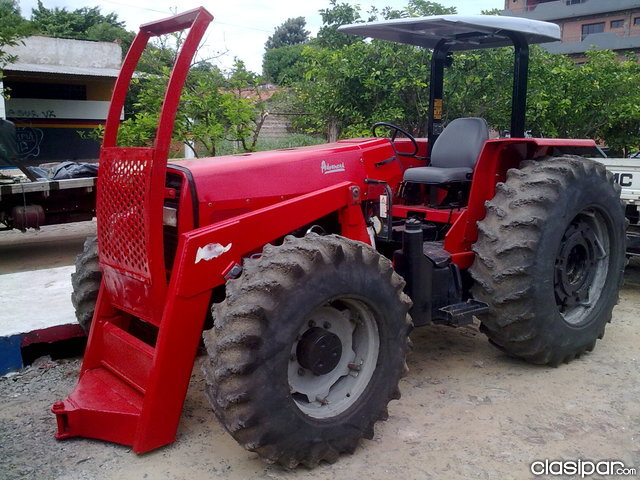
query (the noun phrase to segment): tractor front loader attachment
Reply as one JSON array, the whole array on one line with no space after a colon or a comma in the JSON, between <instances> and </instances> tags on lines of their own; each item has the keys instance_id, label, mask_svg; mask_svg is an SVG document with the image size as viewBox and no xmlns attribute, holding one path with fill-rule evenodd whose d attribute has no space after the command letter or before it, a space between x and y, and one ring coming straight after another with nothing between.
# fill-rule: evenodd
<instances>
[{"instance_id":1,"label":"tractor front loader attachment","mask_svg":"<svg viewBox=\"0 0 640 480\"><path fill-rule=\"evenodd\" d=\"M177 275L185 274L179 249L170 281L165 270L163 236L163 202L167 193L165 182L168 154L176 111L181 91L193 57L212 16L202 7L170 18L142 25L127 55L115 86L107 119L100 159L97 206L99 259L103 277L78 385L65 401L55 403L52 408L57 417L59 439L77 436L96 438L132 446L135 452L140 453L171 443L174 439L210 297L210 290L186 296L176 295ZM160 114L155 142L152 148L122 148L116 146L120 115L135 68L150 38L189 28L189 32L175 61ZM140 321L158 327L157 341L146 342L128 332L127 328L131 321Z\"/></svg>"}]
</instances>

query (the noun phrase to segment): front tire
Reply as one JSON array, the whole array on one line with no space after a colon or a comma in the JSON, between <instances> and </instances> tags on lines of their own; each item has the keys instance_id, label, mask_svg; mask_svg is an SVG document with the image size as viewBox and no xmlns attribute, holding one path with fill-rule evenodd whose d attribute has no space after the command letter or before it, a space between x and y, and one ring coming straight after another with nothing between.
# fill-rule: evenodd
<instances>
[{"instance_id":1,"label":"front tire","mask_svg":"<svg viewBox=\"0 0 640 480\"><path fill-rule=\"evenodd\" d=\"M84 241L83 252L76 257L75 266L75 272L71 274L72 284L72 294L71 298L77 321L88 335L92 321L102 276L99 266L98 251L98 244L96 236L90 236Z\"/></svg>"},{"instance_id":2,"label":"front tire","mask_svg":"<svg viewBox=\"0 0 640 480\"><path fill-rule=\"evenodd\" d=\"M508 170L506 183L497 185L495 197L486 204L486 216L478 225L478 239L473 248L476 258L470 272L475 282L472 291L474 298L489 304L489 312L480 317L482 330L496 346L511 354L537 364L557 365L569 361L594 348L596 340L603 336L606 323L611 320L612 310L617 301L625 263L625 226L624 208L619 198L620 190L604 167L596 162L578 157L561 157L542 161L526 161L517 169Z\"/></svg>"},{"instance_id":3,"label":"front tire","mask_svg":"<svg viewBox=\"0 0 640 480\"><path fill-rule=\"evenodd\" d=\"M213 307L214 328L203 335L210 358L203 366L208 386L207 393L217 417L236 440L248 450L257 452L265 461L293 468L300 463L312 468L323 460L333 463L342 452L352 452L362 437L372 438L374 422L387 417L387 402L400 397L398 381L406 371L405 359L411 322L407 313L411 302L403 292L404 282L393 270L390 262L367 245L341 237L310 234L302 238L287 237L281 246L266 246L261 257L246 260L241 278L228 281L226 299Z\"/></svg>"}]
</instances>

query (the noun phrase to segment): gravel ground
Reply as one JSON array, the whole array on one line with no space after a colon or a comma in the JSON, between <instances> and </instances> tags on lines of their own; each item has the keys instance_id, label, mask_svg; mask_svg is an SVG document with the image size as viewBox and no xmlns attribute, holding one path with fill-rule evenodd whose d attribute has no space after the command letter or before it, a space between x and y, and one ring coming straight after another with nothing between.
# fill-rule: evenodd
<instances>
[{"instance_id":1,"label":"gravel ground","mask_svg":"<svg viewBox=\"0 0 640 480\"><path fill-rule=\"evenodd\" d=\"M204 394L204 383L197 358L176 443L140 456L123 446L87 439L54 440L55 420L49 409L53 402L64 398L74 387L80 367L80 358L58 361L42 358L26 369L0 379L0 479L193 479L208 478L247 479L334 479L351 478L386 479L533 479L528 467L535 460L617 459L632 467L640 468L640 328L637 323L640 300L640 261L630 264L619 304L614 311L614 321L593 352L561 368L536 367L507 357L492 347L474 325L462 328L428 327L413 331L414 348L409 360L410 373L401 383L402 399L390 404L390 420L378 424L373 441L364 440L354 455L344 456L334 465L324 464L311 471L301 467L293 472L265 464L253 454L240 448L215 420Z\"/></svg>"}]
</instances>

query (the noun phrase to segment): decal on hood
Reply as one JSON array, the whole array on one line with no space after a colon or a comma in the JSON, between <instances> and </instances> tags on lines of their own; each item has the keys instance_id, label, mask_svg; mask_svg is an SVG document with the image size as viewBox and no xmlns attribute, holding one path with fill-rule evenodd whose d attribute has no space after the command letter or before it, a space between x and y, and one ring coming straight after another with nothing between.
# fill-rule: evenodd
<instances>
[{"instance_id":1,"label":"decal on hood","mask_svg":"<svg viewBox=\"0 0 640 480\"><path fill-rule=\"evenodd\" d=\"M324 174L328 174L333 173L342 172L346 171L344 162L336 163L328 163L323 160L321 163L321 172Z\"/></svg>"}]
</instances>

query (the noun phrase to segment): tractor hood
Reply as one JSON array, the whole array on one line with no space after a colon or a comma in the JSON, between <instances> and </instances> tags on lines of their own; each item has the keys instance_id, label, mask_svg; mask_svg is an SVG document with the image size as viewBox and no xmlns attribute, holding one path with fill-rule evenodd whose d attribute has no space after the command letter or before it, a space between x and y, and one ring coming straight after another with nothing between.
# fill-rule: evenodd
<instances>
[{"instance_id":1,"label":"tractor hood","mask_svg":"<svg viewBox=\"0 0 640 480\"><path fill-rule=\"evenodd\" d=\"M510 34L518 34L524 37L528 44L551 42L561 40L560 27L553 23L521 18L490 15L442 15L436 16L401 19L346 25L338 28L339 32L418 46L433 49L443 40L447 41L450 51L457 51L510 46L513 42L508 38Z\"/></svg>"},{"instance_id":2,"label":"tractor hood","mask_svg":"<svg viewBox=\"0 0 640 480\"><path fill-rule=\"evenodd\" d=\"M401 179L402 170L397 162L390 162L380 169L373 164L393 157L394 152L390 142L383 138L345 140L334 143L306 147L197 159L172 161L176 168L188 171L199 205L199 220L201 225L212 223L287 199L346 181L351 182L364 188L363 180L381 175L388 179Z\"/></svg>"}]
</instances>

